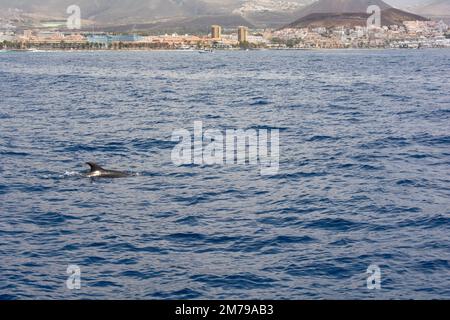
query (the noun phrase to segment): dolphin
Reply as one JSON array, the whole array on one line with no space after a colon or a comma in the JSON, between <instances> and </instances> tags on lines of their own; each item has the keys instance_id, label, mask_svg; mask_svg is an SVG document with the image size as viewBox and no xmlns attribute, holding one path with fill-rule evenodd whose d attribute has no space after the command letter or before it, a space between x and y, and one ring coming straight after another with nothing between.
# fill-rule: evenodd
<instances>
[{"instance_id":1,"label":"dolphin","mask_svg":"<svg viewBox=\"0 0 450 320\"><path fill-rule=\"evenodd\" d=\"M93 178L123 178L131 176L128 173L119 171L109 170L104 169L100 166L95 163L91 162L87 162L86 164L91 167L90 168L90 172L86 174L86 177Z\"/></svg>"}]
</instances>

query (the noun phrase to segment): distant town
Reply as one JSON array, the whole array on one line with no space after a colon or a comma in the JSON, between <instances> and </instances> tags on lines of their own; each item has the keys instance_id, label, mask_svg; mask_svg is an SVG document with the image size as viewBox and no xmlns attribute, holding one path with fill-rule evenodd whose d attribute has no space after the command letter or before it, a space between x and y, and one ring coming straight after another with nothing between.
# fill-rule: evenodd
<instances>
[{"instance_id":1,"label":"distant town","mask_svg":"<svg viewBox=\"0 0 450 320\"><path fill-rule=\"evenodd\" d=\"M252 30L244 26L224 30L218 25L212 25L208 35L178 34L147 35L140 33L127 34L121 33L85 32L64 31L64 21L51 23L45 28L16 31L13 25L3 22L0 26L0 50L137 50L207 50L272 49L325 49L366 48L450 48L450 27L442 21L404 21L402 25L396 25L377 27L372 26L338 27L293 28Z\"/></svg>"}]
</instances>

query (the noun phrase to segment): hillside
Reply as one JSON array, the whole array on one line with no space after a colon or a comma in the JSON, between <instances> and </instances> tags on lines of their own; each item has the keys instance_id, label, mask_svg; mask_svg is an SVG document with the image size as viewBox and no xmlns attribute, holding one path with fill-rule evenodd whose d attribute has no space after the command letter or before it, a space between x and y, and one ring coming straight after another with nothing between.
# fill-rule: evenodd
<instances>
[{"instance_id":1,"label":"hillside","mask_svg":"<svg viewBox=\"0 0 450 320\"><path fill-rule=\"evenodd\" d=\"M0 16L11 17L10 9L14 9L14 15L20 14L28 18L31 24L39 25L39 21L46 20L63 19L67 17L66 8L75 3L80 6L82 17L85 26L90 27L94 25L96 30L104 30L116 28L120 30L135 29L137 24L145 31L172 31L183 30L187 32L193 32L199 29L206 30L209 26L200 26L201 23L221 24L224 28L233 27L238 23L244 25L262 28L268 27L277 28L308 16L313 13L326 14L332 13L334 16L327 19L326 15L308 17L315 23L333 24L340 21L359 24L364 15L357 19L356 15L347 15L351 13L365 14L367 7L372 4L378 5L384 10L390 9L391 5L402 8L407 8L411 12L417 13L423 11L432 16L444 12L449 12L448 7L450 0L437 0L429 6L430 0L373 0L225 0L74 0L0 0ZM389 12L385 20L402 19L397 12ZM306 21L299 21L300 25ZM336 14L342 15L337 18Z\"/></svg>"},{"instance_id":2,"label":"hillside","mask_svg":"<svg viewBox=\"0 0 450 320\"><path fill-rule=\"evenodd\" d=\"M94 0L44 0L40 1L30 0L0 0L0 11L15 7L26 13L41 17L46 17L53 19L60 19L66 17L66 8L75 3L81 8L82 18L94 22L98 25L114 25L144 23L172 20L176 21L180 18L194 18L208 16L227 16L234 17L238 15L251 22L262 26L266 25L283 24L295 18L293 12L316 0Z\"/></svg>"},{"instance_id":3,"label":"hillside","mask_svg":"<svg viewBox=\"0 0 450 320\"><path fill-rule=\"evenodd\" d=\"M302 18L314 13L331 13L335 14L348 13L365 13L367 9L370 5L377 5L383 10L391 8L392 7L380 0L320 0L312 4L297 12L297 17Z\"/></svg>"},{"instance_id":4,"label":"hillside","mask_svg":"<svg viewBox=\"0 0 450 320\"><path fill-rule=\"evenodd\" d=\"M387 25L400 24L404 21L409 20L427 20L420 16L394 8L380 0L321 0L303 9L298 13L299 19L285 27L293 28L314 27L331 27L344 26L348 27L361 26L366 26L369 15L365 12L370 5L378 5L382 10L381 14L382 20L382 25Z\"/></svg>"},{"instance_id":5,"label":"hillside","mask_svg":"<svg viewBox=\"0 0 450 320\"><path fill-rule=\"evenodd\" d=\"M228 12L232 9L222 5L217 5L219 0L210 0L207 2L200 0L191 0L187 1L179 0L93 0L79 0L74 2L73 0L46 0L37 2L33 0L0 0L0 9L15 8L22 10L27 13L36 13L50 17L57 18L67 17L66 11L67 7L75 3L81 8L81 12L83 19L90 20L94 20L98 23L107 24L111 24L127 22L138 22L154 20L171 17L189 17L201 15L216 14L222 14Z\"/></svg>"},{"instance_id":6,"label":"hillside","mask_svg":"<svg viewBox=\"0 0 450 320\"><path fill-rule=\"evenodd\" d=\"M180 34L191 33L206 34L210 32L210 26L214 24L218 24L226 28L236 28L239 26L246 26L250 28L255 28L252 24L240 16L236 15L227 15L223 16L202 16L190 18L176 18L158 22L148 23L115 25L103 26L101 31L112 32L138 32L140 31L152 34L167 33L171 33L175 32ZM85 30L89 30L89 26L88 28Z\"/></svg>"}]
</instances>

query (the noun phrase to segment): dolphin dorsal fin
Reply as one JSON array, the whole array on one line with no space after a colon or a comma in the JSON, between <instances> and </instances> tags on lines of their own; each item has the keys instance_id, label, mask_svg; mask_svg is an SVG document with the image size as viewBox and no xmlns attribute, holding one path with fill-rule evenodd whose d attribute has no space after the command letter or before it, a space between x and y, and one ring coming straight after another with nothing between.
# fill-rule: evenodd
<instances>
[{"instance_id":1,"label":"dolphin dorsal fin","mask_svg":"<svg viewBox=\"0 0 450 320\"><path fill-rule=\"evenodd\" d=\"M100 166L95 163L91 162L87 162L89 163L85 163L90 166L91 170L91 172L102 171L104 171L104 169Z\"/></svg>"}]
</instances>

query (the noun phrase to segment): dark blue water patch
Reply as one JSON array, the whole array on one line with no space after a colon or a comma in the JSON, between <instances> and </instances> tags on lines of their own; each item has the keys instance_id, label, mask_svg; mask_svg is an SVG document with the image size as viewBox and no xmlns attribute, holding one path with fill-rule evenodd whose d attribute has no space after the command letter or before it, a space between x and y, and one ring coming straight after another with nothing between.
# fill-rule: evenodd
<instances>
[{"instance_id":1,"label":"dark blue water patch","mask_svg":"<svg viewBox=\"0 0 450 320\"><path fill-rule=\"evenodd\" d=\"M310 178L327 176L329 174L326 172L321 171L313 172L306 172L300 171L295 173L281 174L270 176L269 175L268 179L273 179L277 180L282 179L289 180L291 181L303 178Z\"/></svg>"},{"instance_id":2,"label":"dark blue water patch","mask_svg":"<svg viewBox=\"0 0 450 320\"><path fill-rule=\"evenodd\" d=\"M244 289L249 290L261 288L267 288L271 286L275 281L275 280L271 278L263 277L248 273L240 273L242 274L223 275L225 276L211 275L205 274L192 276L191 279L196 282L200 282L205 284L208 286L216 288L221 288L225 290L240 289Z\"/></svg>"},{"instance_id":3,"label":"dark blue water patch","mask_svg":"<svg viewBox=\"0 0 450 320\"><path fill-rule=\"evenodd\" d=\"M192 164L188 164L186 165L182 165L179 167L187 170L184 172L172 172L168 174L168 176L176 178L188 178L193 177L197 175L198 174L192 171L189 171L189 169L195 168L199 168L202 166ZM209 167L211 167L210 165Z\"/></svg>"},{"instance_id":4,"label":"dark blue water patch","mask_svg":"<svg viewBox=\"0 0 450 320\"><path fill-rule=\"evenodd\" d=\"M224 235L217 235L213 236L209 236L208 239L207 243L216 244L232 244L238 242L244 242L249 240L249 237L243 237Z\"/></svg>"},{"instance_id":5,"label":"dark blue water patch","mask_svg":"<svg viewBox=\"0 0 450 320\"><path fill-rule=\"evenodd\" d=\"M365 88L367 87L374 88L373 85L367 82L357 81L356 81L351 85L354 87L360 87Z\"/></svg>"},{"instance_id":6,"label":"dark blue water patch","mask_svg":"<svg viewBox=\"0 0 450 320\"><path fill-rule=\"evenodd\" d=\"M209 114L204 117L207 119L219 119L223 117L219 115L218 115Z\"/></svg>"},{"instance_id":7,"label":"dark blue water patch","mask_svg":"<svg viewBox=\"0 0 450 320\"><path fill-rule=\"evenodd\" d=\"M78 152L82 151L89 152L122 152L126 153L129 150L127 145L122 142L111 142L107 143L103 142L96 142L89 144L74 144L63 148L56 151L65 152Z\"/></svg>"},{"instance_id":8,"label":"dark blue water patch","mask_svg":"<svg viewBox=\"0 0 450 320\"><path fill-rule=\"evenodd\" d=\"M441 270L449 271L450 269L450 261L448 260L440 259L436 259L434 260L430 260L422 261L416 264L415 268L420 271L426 270L427 272L431 272Z\"/></svg>"},{"instance_id":9,"label":"dark blue water patch","mask_svg":"<svg viewBox=\"0 0 450 320\"><path fill-rule=\"evenodd\" d=\"M364 165L360 165L360 169L363 171L377 171L382 170L385 168L382 166L378 166L367 164L362 164Z\"/></svg>"},{"instance_id":10,"label":"dark blue water patch","mask_svg":"<svg viewBox=\"0 0 450 320\"><path fill-rule=\"evenodd\" d=\"M300 265L292 264L284 268L284 272L288 275L296 277L324 277L338 279L343 279L350 278L354 276L353 268L342 267L330 262L331 263L315 263L307 265Z\"/></svg>"},{"instance_id":11,"label":"dark blue water patch","mask_svg":"<svg viewBox=\"0 0 450 320\"><path fill-rule=\"evenodd\" d=\"M354 155L353 153L350 157L350 159L360 162L365 163L369 163L382 160L384 159L388 159L389 157L385 155L379 155L371 153L365 153L359 154L356 151Z\"/></svg>"},{"instance_id":12,"label":"dark blue water patch","mask_svg":"<svg viewBox=\"0 0 450 320\"><path fill-rule=\"evenodd\" d=\"M262 106L271 104L272 103L268 100L264 99L255 99L249 104L252 106Z\"/></svg>"},{"instance_id":13,"label":"dark blue water patch","mask_svg":"<svg viewBox=\"0 0 450 320\"><path fill-rule=\"evenodd\" d=\"M403 95L399 95L395 94L386 93L381 95L383 97L389 98L395 101L404 102L411 101L412 99L412 97Z\"/></svg>"},{"instance_id":14,"label":"dark blue water patch","mask_svg":"<svg viewBox=\"0 0 450 320\"><path fill-rule=\"evenodd\" d=\"M195 216L188 216L180 219L176 220L176 223L192 226L197 226L201 223L201 219L199 217Z\"/></svg>"},{"instance_id":15,"label":"dark blue water patch","mask_svg":"<svg viewBox=\"0 0 450 320\"><path fill-rule=\"evenodd\" d=\"M27 262L23 264L24 267L29 268L35 268L42 267L43 265L39 263L33 262Z\"/></svg>"},{"instance_id":16,"label":"dark blue water patch","mask_svg":"<svg viewBox=\"0 0 450 320\"><path fill-rule=\"evenodd\" d=\"M256 131L266 130L269 132L274 130L278 130L281 134L282 133L289 131L290 129L286 127L277 126L273 126L261 125L259 126L251 126L246 128L245 130L258 130ZM223 128L223 132L224 131L228 128ZM237 130L240 128L233 128Z\"/></svg>"},{"instance_id":17,"label":"dark blue water patch","mask_svg":"<svg viewBox=\"0 0 450 320\"><path fill-rule=\"evenodd\" d=\"M318 200L324 203L329 202L328 198L319 200L313 199L307 198L309 199L303 199L299 201L302 207L293 206L291 207L279 208L268 210L262 210L257 213L259 215L265 215L264 219L265 218L272 219L283 219L287 222L295 220L298 216L302 215L311 214L309 213L324 211L324 208L319 206L310 207L308 204L316 204ZM277 204L284 204L280 202ZM274 203L275 205L278 203Z\"/></svg>"},{"instance_id":18,"label":"dark blue water patch","mask_svg":"<svg viewBox=\"0 0 450 320\"><path fill-rule=\"evenodd\" d=\"M413 154L404 155L407 156L405 157L416 159L422 159L433 158L433 156L432 155L417 153Z\"/></svg>"},{"instance_id":19,"label":"dark blue water patch","mask_svg":"<svg viewBox=\"0 0 450 320\"><path fill-rule=\"evenodd\" d=\"M159 299L171 299L190 300L197 299L201 297L203 293L187 288L184 289L172 292L162 292L160 291L150 294L149 297Z\"/></svg>"},{"instance_id":20,"label":"dark blue water patch","mask_svg":"<svg viewBox=\"0 0 450 320\"><path fill-rule=\"evenodd\" d=\"M435 86L427 86L426 91L430 92L434 92L442 90L440 89L442 88Z\"/></svg>"},{"instance_id":21,"label":"dark blue water patch","mask_svg":"<svg viewBox=\"0 0 450 320\"><path fill-rule=\"evenodd\" d=\"M209 195L205 193L206 194L192 196L188 197L177 196L172 198L174 202L187 204L188 205L196 205L202 203L208 203L213 200L214 200L214 196L211 196L211 192Z\"/></svg>"},{"instance_id":22,"label":"dark blue water patch","mask_svg":"<svg viewBox=\"0 0 450 320\"><path fill-rule=\"evenodd\" d=\"M90 266L94 265L103 264L109 262L109 260L105 258L98 256L90 256L92 257L87 257L83 260L81 261L82 265L90 265Z\"/></svg>"},{"instance_id":23,"label":"dark blue water patch","mask_svg":"<svg viewBox=\"0 0 450 320\"><path fill-rule=\"evenodd\" d=\"M63 152L71 153L72 152L78 152L83 151L90 152L101 151L99 150L103 147L99 146L99 147L93 145L87 144L75 144L73 145L72 145L57 149L56 151Z\"/></svg>"},{"instance_id":24,"label":"dark blue water patch","mask_svg":"<svg viewBox=\"0 0 450 320\"><path fill-rule=\"evenodd\" d=\"M71 221L79 220L79 218L78 217L66 214L62 214L57 212L46 212L44 213L39 213L33 214L33 216L29 218L31 222L39 226L54 226L63 224L67 223Z\"/></svg>"},{"instance_id":25,"label":"dark blue water patch","mask_svg":"<svg viewBox=\"0 0 450 320\"><path fill-rule=\"evenodd\" d=\"M439 228L450 229L450 218L449 216L439 215L435 215L437 216L429 217L425 217L417 219L407 219L399 223L398 223L397 227L402 228L417 228L428 229Z\"/></svg>"},{"instance_id":26,"label":"dark blue water patch","mask_svg":"<svg viewBox=\"0 0 450 320\"><path fill-rule=\"evenodd\" d=\"M255 252L262 251L264 248L266 253L270 252L270 250L274 250L273 253L280 252L280 250L276 250L274 249L282 249L286 250L290 246L301 245L305 245L311 243L318 241L317 240L308 236L279 236L271 239L252 241L251 240L243 241L239 240L236 244L230 247L229 250L236 252Z\"/></svg>"},{"instance_id":27,"label":"dark blue water patch","mask_svg":"<svg viewBox=\"0 0 450 320\"><path fill-rule=\"evenodd\" d=\"M177 142L173 142L170 140L147 139L136 139L131 141L130 146L137 150L146 151L151 151L157 149L159 150L172 149L178 144Z\"/></svg>"},{"instance_id":28,"label":"dark blue water patch","mask_svg":"<svg viewBox=\"0 0 450 320\"><path fill-rule=\"evenodd\" d=\"M29 153L25 152L7 151L2 150L1 152L0 150L0 155L7 157L26 157L32 155Z\"/></svg>"},{"instance_id":29,"label":"dark blue water patch","mask_svg":"<svg viewBox=\"0 0 450 320\"><path fill-rule=\"evenodd\" d=\"M398 111L396 114L400 116L413 116L417 114L417 110L400 110L402 111Z\"/></svg>"},{"instance_id":30,"label":"dark blue water patch","mask_svg":"<svg viewBox=\"0 0 450 320\"><path fill-rule=\"evenodd\" d=\"M79 249L80 247L80 245L78 244L69 244L65 245L65 246L61 248L61 251L74 251Z\"/></svg>"},{"instance_id":31,"label":"dark blue water patch","mask_svg":"<svg viewBox=\"0 0 450 320\"><path fill-rule=\"evenodd\" d=\"M26 234L26 232L21 230L4 230L0 229L0 235L3 236L18 236Z\"/></svg>"},{"instance_id":32,"label":"dark blue water patch","mask_svg":"<svg viewBox=\"0 0 450 320\"><path fill-rule=\"evenodd\" d=\"M8 301L19 300L19 297L17 295L7 294L0 294L0 300L3 301Z\"/></svg>"},{"instance_id":33,"label":"dark blue water patch","mask_svg":"<svg viewBox=\"0 0 450 320\"><path fill-rule=\"evenodd\" d=\"M434 118L439 118L444 117L446 120L449 116L450 118L450 109L446 108L447 109L441 109L432 111L427 114L427 117Z\"/></svg>"},{"instance_id":34,"label":"dark blue water patch","mask_svg":"<svg viewBox=\"0 0 450 320\"><path fill-rule=\"evenodd\" d=\"M399 180L395 183L398 185L403 186L414 186L418 183L416 181L408 179L401 179L403 180Z\"/></svg>"},{"instance_id":35,"label":"dark blue water patch","mask_svg":"<svg viewBox=\"0 0 450 320\"><path fill-rule=\"evenodd\" d=\"M8 191L9 187L5 185L1 185L0 183L0 194L6 194Z\"/></svg>"},{"instance_id":36,"label":"dark blue water patch","mask_svg":"<svg viewBox=\"0 0 450 320\"><path fill-rule=\"evenodd\" d=\"M123 272L120 274L120 277L133 278L140 280L144 280L154 278L159 276L158 272L148 272L144 273L139 271L132 270L128 270Z\"/></svg>"},{"instance_id":37,"label":"dark blue water patch","mask_svg":"<svg viewBox=\"0 0 450 320\"><path fill-rule=\"evenodd\" d=\"M201 242L205 240L206 236L202 234L196 233L176 233L165 236L164 239L169 241L186 243L189 242Z\"/></svg>"},{"instance_id":38,"label":"dark blue water patch","mask_svg":"<svg viewBox=\"0 0 450 320\"><path fill-rule=\"evenodd\" d=\"M165 212L157 212L153 214L154 217L159 219L163 219L175 216L178 215L174 212L167 211Z\"/></svg>"},{"instance_id":39,"label":"dark blue water patch","mask_svg":"<svg viewBox=\"0 0 450 320\"><path fill-rule=\"evenodd\" d=\"M423 210L419 207L414 207L400 206L392 204L386 205L378 205L370 204L372 205L365 206L360 209L361 210L365 210L368 212L376 212L380 214L389 214L387 213L396 214L419 213Z\"/></svg>"},{"instance_id":40,"label":"dark blue water patch","mask_svg":"<svg viewBox=\"0 0 450 320\"><path fill-rule=\"evenodd\" d=\"M0 120L11 119L14 117L6 113L1 113L0 111Z\"/></svg>"},{"instance_id":41,"label":"dark blue water patch","mask_svg":"<svg viewBox=\"0 0 450 320\"><path fill-rule=\"evenodd\" d=\"M425 242L419 246L419 249L424 249L435 250L433 249L442 250L446 250L450 244L450 239L447 241L429 241Z\"/></svg>"},{"instance_id":42,"label":"dark blue water patch","mask_svg":"<svg viewBox=\"0 0 450 320\"><path fill-rule=\"evenodd\" d=\"M347 170L353 169L358 167L360 165L353 163L335 163L337 164L333 164L329 167L332 167L338 169L349 169Z\"/></svg>"},{"instance_id":43,"label":"dark blue water patch","mask_svg":"<svg viewBox=\"0 0 450 320\"><path fill-rule=\"evenodd\" d=\"M115 252L133 252L150 253L167 254L167 250L166 249L154 246L145 246L139 247L129 243L121 243L117 244L112 244L108 246L108 250Z\"/></svg>"},{"instance_id":44,"label":"dark blue water patch","mask_svg":"<svg viewBox=\"0 0 450 320\"><path fill-rule=\"evenodd\" d=\"M353 221L341 218L321 218L323 219L318 219L314 221L307 222L303 222L296 223L301 225L307 229L311 228L316 229L320 229L334 231L345 232L359 230L367 228L368 226L366 223Z\"/></svg>"},{"instance_id":45,"label":"dark blue water patch","mask_svg":"<svg viewBox=\"0 0 450 320\"><path fill-rule=\"evenodd\" d=\"M132 265L136 265L138 262L139 261L135 258L126 258L118 260L115 262L112 263L120 266L124 265L125 266Z\"/></svg>"},{"instance_id":46,"label":"dark blue water patch","mask_svg":"<svg viewBox=\"0 0 450 320\"><path fill-rule=\"evenodd\" d=\"M337 240L330 243L330 245L335 246L341 247L343 246L347 246L352 244L356 242L356 241L351 239L345 238L343 239Z\"/></svg>"},{"instance_id":47,"label":"dark blue water patch","mask_svg":"<svg viewBox=\"0 0 450 320\"><path fill-rule=\"evenodd\" d=\"M104 248L110 245L110 243L106 242L93 242L88 244L84 247L89 248Z\"/></svg>"},{"instance_id":48,"label":"dark blue water patch","mask_svg":"<svg viewBox=\"0 0 450 320\"><path fill-rule=\"evenodd\" d=\"M272 240L268 240L271 245L277 245L282 246L286 244L305 243L309 243L314 242L317 240L313 238L308 236L278 236Z\"/></svg>"},{"instance_id":49,"label":"dark blue water patch","mask_svg":"<svg viewBox=\"0 0 450 320\"><path fill-rule=\"evenodd\" d=\"M401 137L396 137L390 136L385 138L375 140L368 143L364 143L360 145L361 150L362 149L366 149L375 150L382 148L388 148L395 147L399 148L404 147L411 145L411 143L407 138Z\"/></svg>"},{"instance_id":50,"label":"dark blue water patch","mask_svg":"<svg viewBox=\"0 0 450 320\"><path fill-rule=\"evenodd\" d=\"M11 186L11 189L16 190L20 190L24 192L30 193L37 192L42 192L47 191L52 189L53 188L49 186L39 185L14 185L16 186Z\"/></svg>"},{"instance_id":51,"label":"dark blue water patch","mask_svg":"<svg viewBox=\"0 0 450 320\"><path fill-rule=\"evenodd\" d=\"M306 108L308 107L303 104L299 103L295 104L291 104L286 106L279 106L280 109L295 109L293 110L298 109Z\"/></svg>"},{"instance_id":52,"label":"dark blue water patch","mask_svg":"<svg viewBox=\"0 0 450 320\"><path fill-rule=\"evenodd\" d=\"M122 286L114 282L110 281L98 281L94 282L88 282L86 286L89 287L98 288L115 287L122 287Z\"/></svg>"},{"instance_id":53,"label":"dark blue water patch","mask_svg":"<svg viewBox=\"0 0 450 320\"><path fill-rule=\"evenodd\" d=\"M442 145L446 146L450 144L450 135L434 136L432 136L427 134L420 136L414 137L414 139L417 143L428 146L438 146Z\"/></svg>"},{"instance_id":54,"label":"dark blue water patch","mask_svg":"<svg viewBox=\"0 0 450 320\"><path fill-rule=\"evenodd\" d=\"M313 142L330 141L335 141L339 140L339 138L325 135L316 135L306 140L309 142Z\"/></svg>"},{"instance_id":55,"label":"dark blue water patch","mask_svg":"<svg viewBox=\"0 0 450 320\"><path fill-rule=\"evenodd\" d=\"M280 252L280 250L275 249L282 249L286 250L287 247L297 245L305 245L311 243L316 242L316 239L308 236L278 236L273 238L267 239L263 239L252 237L242 237L233 241L233 243L227 248L225 250L233 252L239 251L248 253L253 252L262 252L264 249L266 253L272 252L269 250L276 250L271 253Z\"/></svg>"},{"instance_id":56,"label":"dark blue water patch","mask_svg":"<svg viewBox=\"0 0 450 320\"><path fill-rule=\"evenodd\" d=\"M242 252L248 253L255 252L259 252L263 249L268 246L270 246L270 243L266 241L262 241L253 237L240 237L242 238L238 239L231 244L225 249L226 251L235 252L237 251Z\"/></svg>"}]
</instances>

